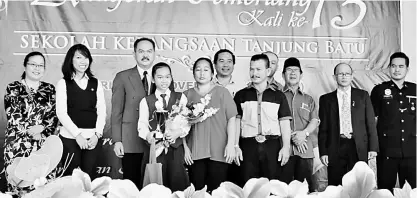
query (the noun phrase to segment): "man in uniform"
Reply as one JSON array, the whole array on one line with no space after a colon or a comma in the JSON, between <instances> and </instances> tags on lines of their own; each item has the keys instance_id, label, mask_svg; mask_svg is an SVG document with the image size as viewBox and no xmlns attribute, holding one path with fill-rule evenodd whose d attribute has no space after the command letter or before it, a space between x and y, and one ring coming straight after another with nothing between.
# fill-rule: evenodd
<instances>
[{"instance_id":1,"label":"man in uniform","mask_svg":"<svg viewBox=\"0 0 417 198\"><path fill-rule=\"evenodd\" d=\"M416 96L416 83L406 82L405 79L409 69L409 59L403 52L396 52L390 56L389 72L391 80L378 85L374 87L371 93L371 100L373 104L377 123L377 130L379 139L380 153L377 157L377 175L378 187L381 189L387 189L392 191L395 186L398 172L400 187L402 188L406 181L410 184L412 188L416 188Z\"/></svg>"}]
</instances>

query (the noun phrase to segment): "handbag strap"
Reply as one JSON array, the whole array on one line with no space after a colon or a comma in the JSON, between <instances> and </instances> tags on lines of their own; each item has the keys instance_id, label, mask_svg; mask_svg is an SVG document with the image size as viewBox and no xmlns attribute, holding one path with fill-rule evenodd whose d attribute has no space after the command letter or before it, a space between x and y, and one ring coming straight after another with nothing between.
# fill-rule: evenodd
<instances>
[{"instance_id":1,"label":"handbag strap","mask_svg":"<svg viewBox=\"0 0 417 198\"><path fill-rule=\"evenodd\" d=\"M149 161L150 164L156 163L156 150L155 141L153 141L150 146L150 150Z\"/></svg>"}]
</instances>

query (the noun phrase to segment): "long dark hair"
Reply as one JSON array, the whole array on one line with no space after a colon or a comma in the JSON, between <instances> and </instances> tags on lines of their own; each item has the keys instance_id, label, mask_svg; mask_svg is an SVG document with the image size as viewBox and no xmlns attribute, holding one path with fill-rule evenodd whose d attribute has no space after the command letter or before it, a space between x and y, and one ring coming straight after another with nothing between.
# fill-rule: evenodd
<instances>
[{"instance_id":1,"label":"long dark hair","mask_svg":"<svg viewBox=\"0 0 417 198\"><path fill-rule=\"evenodd\" d=\"M85 73L89 78L94 76L91 71L91 65L93 61L91 54L88 48L84 45L80 44L76 44L71 47L68 51L65 57L62 67L62 72L65 80L71 80L74 73L76 72L73 65L73 58L75 54L77 51L81 54L89 59L89 65Z\"/></svg>"},{"instance_id":2,"label":"long dark hair","mask_svg":"<svg viewBox=\"0 0 417 198\"><path fill-rule=\"evenodd\" d=\"M46 62L45 59L44 55L40 52L36 51L32 51L34 52L31 52L25 56L23 64L23 65L26 69L27 63L28 62L30 57L37 56L41 56L43 58L44 62ZM25 71L24 71L21 76L21 79L25 79L26 77Z\"/></svg>"}]
</instances>

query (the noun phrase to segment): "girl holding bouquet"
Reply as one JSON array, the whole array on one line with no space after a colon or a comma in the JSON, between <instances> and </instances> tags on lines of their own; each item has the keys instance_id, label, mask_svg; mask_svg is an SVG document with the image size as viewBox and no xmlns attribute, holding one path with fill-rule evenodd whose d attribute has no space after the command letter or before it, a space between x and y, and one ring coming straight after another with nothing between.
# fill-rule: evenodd
<instances>
[{"instance_id":1,"label":"girl holding bouquet","mask_svg":"<svg viewBox=\"0 0 417 198\"><path fill-rule=\"evenodd\" d=\"M205 100L210 97L210 100L205 108L215 108L218 112L204 120L193 125L190 134L187 138L188 143L185 147L185 162L190 165L189 172L191 183L193 183L196 189L201 189L206 185L209 192L217 188L220 184L226 180L228 166L233 160L235 156L234 137L235 139L235 117L237 114L236 106L230 93L226 88L215 85L212 81L214 70L211 60L207 58L198 58L193 66L193 73L197 86L184 92L189 102L194 103ZM198 111L200 105L194 105Z\"/></svg>"},{"instance_id":2,"label":"girl holding bouquet","mask_svg":"<svg viewBox=\"0 0 417 198\"><path fill-rule=\"evenodd\" d=\"M173 191L184 191L189 185L189 181L184 164L184 149L183 138L187 135L190 128L188 123L180 127L171 127L170 125L166 125L167 121L168 113L171 112L173 107L187 104L187 99L182 93L171 91L169 87L173 79L170 66L166 63L160 62L153 66L152 71L152 79L156 86L156 90L154 94L147 96L141 100L139 107L140 111L139 110L138 132L140 137L144 139L150 144L155 141L156 145L156 150L157 162L162 164L163 185L169 188ZM149 160L149 152L144 155L143 160L144 164L147 164Z\"/></svg>"}]
</instances>

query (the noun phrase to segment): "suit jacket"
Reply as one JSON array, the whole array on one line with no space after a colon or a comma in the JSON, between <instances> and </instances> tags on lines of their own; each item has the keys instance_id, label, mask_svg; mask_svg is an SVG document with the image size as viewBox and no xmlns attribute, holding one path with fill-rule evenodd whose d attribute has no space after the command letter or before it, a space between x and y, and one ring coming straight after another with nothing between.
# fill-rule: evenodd
<instances>
[{"instance_id":1,"label":"suit jacket","mask_svg":"<svg viewBox=\"0 0 417 198\"><path fill-rule=\"evenodd\" d=\"M139 103L146 95L140 75L136 65L135 67L117 73L113 82L112 91L111 127L112 138L114 142L123 142L124 153L142 153L148 150L149 146L138 136L137 126L139 117ZM155 84L151 82L150 94L155 92L156 88ZM170 90L175 90L173 81L170 86Z\"/></svg>"},{"instance_id":2,"label":"suit jacket","mask_svg":"<svg viewBox=\"0 0 417 198\"><path fill-rule=\"evenodd\" d=\"M366 91L351 87L351 117L353 133L353 138L356 144L356 150L359 160L367 162L368 160L368 151L379 151L378 140L376 128L375 117L372 104L369 95ZM339 147L340 134L339 109L337 95L337 90L321 96L319 100L319 117L321 121L319 126L318 139L320 157L327 154L329 158L329 162L337 159Z\"/></svg>"}]
</instances>

